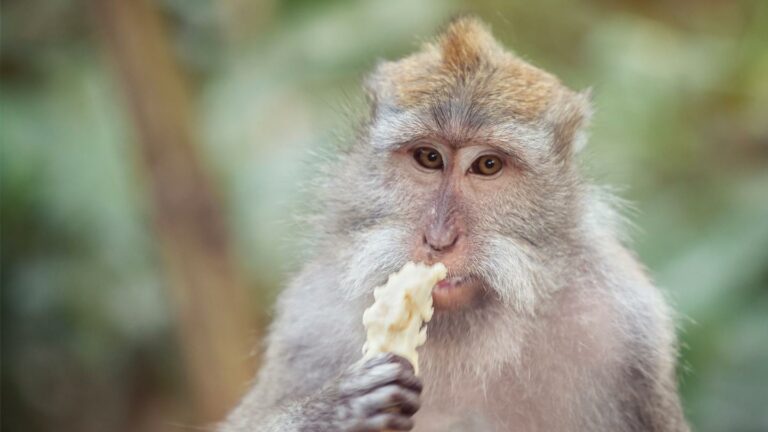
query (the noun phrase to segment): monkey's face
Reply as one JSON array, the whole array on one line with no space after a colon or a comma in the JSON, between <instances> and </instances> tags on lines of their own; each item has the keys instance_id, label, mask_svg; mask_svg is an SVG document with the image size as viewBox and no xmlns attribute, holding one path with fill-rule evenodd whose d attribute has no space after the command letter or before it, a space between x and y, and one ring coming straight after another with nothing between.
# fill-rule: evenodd
<instances>
[{"instance_id":1,"label":"monkey's face","mask_svg":"<svg viewBox=\"0 0 768 432\"><path fill-rule=\"evenodd\" d=\"M371 167L384 192L378 198L387 201L389 217L381 219L408 232L399 241L408 259L427 263L444 262L450 275L433 290L433 300L437 310L457 310L495 299L512 303L523 309L532 308L540 285L538 269L540 252L557 244L567 230L574 188L571 183L569 164L552 152L552 137L543 129L500 120L491 122L478 111L472 113L459 99L445 101L442 108L459 116L453 131L435 120L434 110L419 116L402 114L398 124L405 128L396 132L391 124L373 128L375 165ZM381 129L393 135L386 139Z\"/></svg>"},{"instance_id":2,"label":"monkey's face","mask_svg":"<svg viewBox=\"0 0 768 432\"><path fill-rule=\"evenodd\" d=\"M373 111L363 140L348 156L344 172L337 176L333 199L337 212L333 216L338 232L353 234L351 251L342 257L347 270L341 281L346 290L358 294L367 293L387 275L409 260L432 262L446 263L450 276L433 291L436 308L453 311L494 300L504 301L529 312L549 283L543 260L559 256L563 243L579 228L579 181L571 162L575 142L580 141L582 125L588 116L588 97L569 91L553 76L530 65L504 50L481 24L467 19L448 28L434 43L428 44L419 52L398 61L381 63L365 83Z\"/></svg>"},{"instance_id":3,"label":"monkey's face","mask_svg":"<svg viewBox=\"0 0 768 432\"><path fill-rule=\"evenodd\" d=\"M517 168L513 159L498 149L487 145L472 145L464 147L455 147L438 139L420 140L395 153L395 163L401 166L406 177L423 196L424 210L420 218L416 221L417 233L411 246L411 255L415 260L430 263L441 261L450 269L449 277L439 283L433 290L434 306L439 309L458 309L472 303L482 294L483 276L471 261L482 241L477 232L480 216L473 209L491 204L487 197Z\"/></svg>"}]
</instances>

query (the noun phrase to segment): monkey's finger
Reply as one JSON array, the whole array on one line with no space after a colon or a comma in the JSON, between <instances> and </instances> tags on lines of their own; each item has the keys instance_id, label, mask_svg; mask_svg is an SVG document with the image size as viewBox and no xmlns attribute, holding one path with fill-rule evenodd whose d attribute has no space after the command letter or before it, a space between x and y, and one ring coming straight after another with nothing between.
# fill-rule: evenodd
<instances>
[{"instance_id":1,"label":"monkey's finger","mask_svg":"<svg viewBox=\"0 0 768 432\"><path fill-rule=\"evenodd\" d=\"M414 392L421 393L423 386L421 379L414 375L413 370L405 367L399 363L387 363L372 369L367 373L369 380L367 384L367 389L372 389L386 385L393 384L397 384Z\"/></svg>"},{"instance_id":2,"label":"monkey's finger","mask_svg":"<svg viewBox=\"0 0 768 432\"><path fill-rule=\"evenodd\" d=\"M401 364L403 368L404 368L412 373L415 373L415 370L413 366L410 361L403 357L399 355L392 353L387 353L387 358L390 363L396 363Z\"/></svg>"},{"instance_id":3,"label":"monkey's finger","mask_svg":"<svg viewBox=\"0 0 768 432\"><path fill-rule=\"evenodd\" d=\"M406 368L400 363L384 363L364 371L357 371L342 382L341 390L345 394L351 395L363 393L367 393L377 388L387 385L396 384L415 392L420 393L423 387L421 380L413 374L412 369Z\"/></svg>"},{"instance_id":4,"label":"monkey's finger","mask_svg":"<svg viewBox=\"0 0 768 432\"><path fill-rule=\"evenodd\" d=\"M394 414L379 414L367 420L365 424L368 429L365 431L375 432L379 432L384 430L389 431L410 431L414 426L414 422L410 417Z\"/></svg>"},{"instance_id":5,"label":"monkey's finger","mask_svg":"<svg viewBox=\"0 0 768 432\"><path fill-rule=\"evenodd\" d=\"M394 392L390 398L394 406L399 408L401 413L410 416L416 413L421 408L421 401L419 396L417 393L404 389L400 389L400 391Z\"/></svg>"},{"instance_id":6,"label":"monkey's finger","mask_svg":"<svg viewBox=\"0 0 768 432\"><path fill-rule=\"evenodd\" d=\"M363 363L363 368L371 368L382 364L391 363L398 363L402 365L407 368L413 370L413 366L408 360L401 356L397 355L393 353L382 353L374 356L368 360Z\"/></svg>"},{"instance_id":7,"label":"monkey's finger","mask_svg":"<svg viewBox=\"0 0 768 432\"><path fill-rule=\"evenodd\" d=\"M407 415L412 415L419 409L421 404L418 394L412 391L408 390L396 385L389 385L378 389L368 394L362 396L358 398L358 402L364 411L369 415L385 412L390 412L401 413Z\"/></svg>"},{"instance_id":8,"label":"monkey's finger","mask_svg":"<svg viewBox=\"0 0 768 432\"><path fill-rule=\"evenodd\" d=\"M351 395L366 393L381 386L395 381L399 375L400 366L395 364L384 363L366 370L355 371L344 380L341 384L341 389L343 393Z\"/></svg>"}]
</instances>

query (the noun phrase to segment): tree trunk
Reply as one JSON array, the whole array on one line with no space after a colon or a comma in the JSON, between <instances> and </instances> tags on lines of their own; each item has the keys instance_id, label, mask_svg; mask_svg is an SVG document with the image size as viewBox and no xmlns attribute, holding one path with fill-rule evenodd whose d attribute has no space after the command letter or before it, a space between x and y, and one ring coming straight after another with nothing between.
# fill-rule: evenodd
<instances>
[{"instance_id":1,"label":"tree trunk","mask_svg":"<svg viewBox=\"0 0 768 432\"><path fill-rule=\"evenodd\" d=\"M122 86L136 131L136 138L145 173L157 243L162 256L189 380L199 411L196 421L218 421L241 395L253 373L256 362L250 351L258 338L242 277L234 259L227 231L211 181L199 157L192 125L192 106L181 71L176 63L160 17L148 0L91 0L106 49L114 64L117 80Z\"/></svg>"}]
</instances>

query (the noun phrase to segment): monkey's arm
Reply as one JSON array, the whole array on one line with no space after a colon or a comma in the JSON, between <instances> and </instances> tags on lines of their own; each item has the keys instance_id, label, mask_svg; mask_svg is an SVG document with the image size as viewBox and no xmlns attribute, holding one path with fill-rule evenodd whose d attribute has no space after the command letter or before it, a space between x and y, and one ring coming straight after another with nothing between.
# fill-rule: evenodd
<instances>
[{"instance_id":1,"label":"monkey's arm","mask_svg":"<svg viewBox=\"0 0 768 432\"><path fill-rule=\"evenodd\" d=\"M263 431L268 432L287 431L331 431L352 432L388 430L410 430L414 424L409 417L418 410L421 384L407 360L391 354L382 354L362 364L354 365L317 391L305 396L293 394L271 404L265 401L265 396L271 392L267 385L257 385L219 430L223 432Z\"/></svg>"},{"instance_id":2,"label":"monkey's arm","mask_svg":"<svg viewBox=\"0 0 768 432\"><path fill-rule=\"evenodd\" d=\"M656 329L633 341L626 346L626 352L631 353L621 372L621 383L616 393L619 397L619 407L623 415L626 432L688 432L689 428L685 419L680 401L675 367L676 363L676 345L674 331L671 321L667 321L666 312L663 316L657 317L654 323L647 323L644 329L637 328L632 334L641 335L656 326Z\"/></svg>"},{"instance_id":3,"label":"monkey's arm","mask_svg":"<svg viewBox=\"0 0 768 432\"><path fill-rule=\"evenodd\" d=\"M653 370L642 370L646 365L638 365L627 368L624 378L628 384L622 393L620 405L623 411L626 428L627 432L638 432L642 431L655 432L686 432L690 430L684 417L680 403L674 376L652 376Z\"/></svg>"},{"instance_id":4,"label":"monkey's arm","mask_svg":"<svg viewBox=\"0 0 768 432\"><path fill-rule=\"evenodd\" d=\"M362 310L338 297L337 291L328 287L334 280L330 277L326 278L320 273L302 275L281 295L277 305L277 315L270 331L265 359L257 383L219 429L222 432L324 431L391 430L409 430L412 425L411 415L418 409L421 384L407 360L391 355L377 356L363 363L359 362L364 335L361 320ZM398 408L386 412L386 408Z\"/></svg>"},{"instance_id":5,"label":"monkey's arm","mask_svg":"<svg viewBox=\"0 0 768 432\"><path fill-rule=\"evenodd\" d=\"M614 274L621 274L624 285L617 289L623 310L622 314L624 318L622 352L625 356L618 374L619 381L615 391L622 420L622 431L633 432L647 431L654 432L688 432L689 428L684 416L677 387L676 365L677 361L677 341L674 322L671 312L659 289L655 287L645 272L625 249L614 250L613 257L621 259L621 267L614 270Z\"/></svg>"}]
</instances>

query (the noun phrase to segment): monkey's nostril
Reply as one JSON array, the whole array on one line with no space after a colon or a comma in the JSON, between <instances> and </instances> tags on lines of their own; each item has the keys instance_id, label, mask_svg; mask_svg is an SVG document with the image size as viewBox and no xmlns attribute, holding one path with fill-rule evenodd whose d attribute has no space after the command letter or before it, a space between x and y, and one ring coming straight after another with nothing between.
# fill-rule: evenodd
<instances>
[{"instance_id":1,"label":"monkey's nostril","mask_svg":"<svg viewBox=\"0 0 768 432\"><path fill-rule=\"evenodd\" d=\"M458 240L459 235L454 235L452 238L446 245L442 247L442 250L448 250L454 247Z\"/></svg>"},{"instance_id":2,"label":"monkey's nostril","mask_svg":"<svg viewBox=\"0 0 768 432\"><path fill-rule=\"evenodd\" d=\"M459 234L450 234L442 236L437 236L434 238L430 238L425 235L424 238L425 243L435 252L444 252L449 250L453 248L456 244L458 240Z\"/></svg>"}]
</instances>

